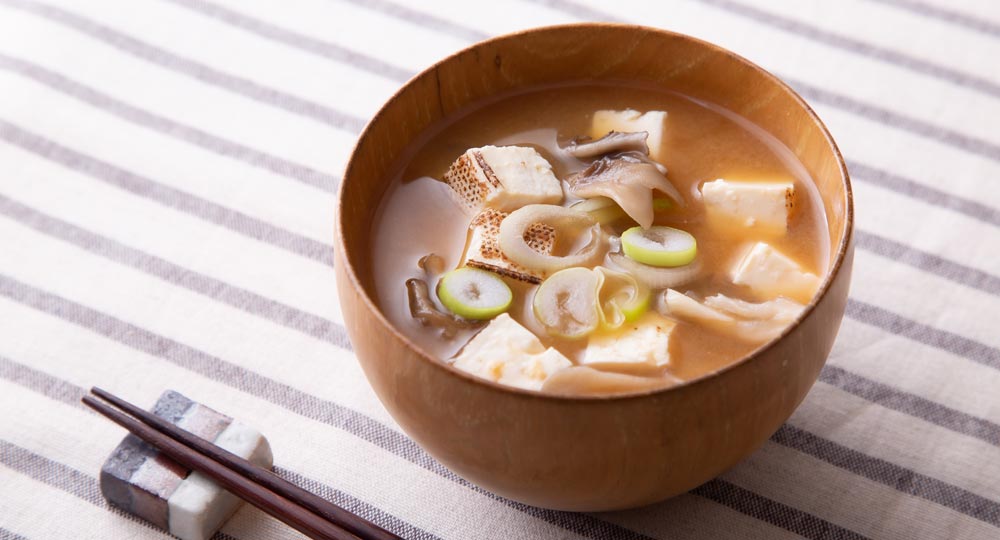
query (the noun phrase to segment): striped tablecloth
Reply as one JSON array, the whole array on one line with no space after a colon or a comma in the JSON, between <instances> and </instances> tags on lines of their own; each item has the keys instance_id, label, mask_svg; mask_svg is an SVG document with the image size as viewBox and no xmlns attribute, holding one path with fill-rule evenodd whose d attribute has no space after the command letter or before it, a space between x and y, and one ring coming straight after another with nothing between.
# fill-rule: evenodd
<instances>
[{"instance_id":1,"label":"striped tablecloth","mask_svg":"<svg viewBox=\"0 0 1000 540\"><path fill-rule=\"evenodd\" d=\"M401 0L118 0L0 0L0 539L162 538L166 535L107 507L96 486L99 466L124 432L77 404L85 388L97 384L146 405L167 387L250 421L269 435L281 474L411 539L888 538L1000 538L1000 5L992 0L695 1L577 0L412 3ZM331 254L334 195L347 152L366 119L409 75L475 40L524 27L585 20L617 20L659 26L701 37L737 51L789 81L817 109L841 145L856 183L858 252L851 301L836 347L816 386L786 426L744 463L687 495L648 508L607 514L571 514L532 508L490 494L449 472L403 435L369 390L345 336L336 299ZM249 507L224 526L222 539L292 538L297 534Z\"/></svg>"}]
</instances>

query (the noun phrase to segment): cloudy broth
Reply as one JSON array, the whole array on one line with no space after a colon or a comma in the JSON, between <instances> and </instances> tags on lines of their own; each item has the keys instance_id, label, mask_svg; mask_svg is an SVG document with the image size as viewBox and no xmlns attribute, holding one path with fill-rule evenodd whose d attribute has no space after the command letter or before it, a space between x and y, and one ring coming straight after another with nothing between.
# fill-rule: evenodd
<instances>
[{"instance_id":1,"label":"cloudy broth","mask_svg":"<svg viewBox=\"0 0 1000 540\"><path fill-rule=\"evenodd\" d=\"M589 130L594 110L606 109L664 110L668 113L662 151L667 177L682 193L686 203L656 213L655 224L681 228L696 237L702 268L699 276L679 289L703 298L718 293L740 297L742 291L726 276L753 238L732 230L723 236L709 225L697 190L703 183L719 178L793 181L797 194L786 235L768 240L770 244L818 276L826 275L830 247L820 197L807 173L789 150L747 121L726 110L678 94L631 85L581 84L546 88L503 97L466 110L429 131L409 149L405 163L400 164L373 222L372 268L379 306L391 323L432 356L447 361L461 349L476 330L464 330L452 339L444 339L433 328L425 327L411 316L405 283L408 278L423 276L417 261L431 252L442 257L448 270L459 265L467 239L470 218L449 195L447 186L439 181L458 156L472 147L517 145L533 147L551 163L555 176L560 179L585 167L586 163L560 155L558 147ZM726 366L760 346L690 322L680 321L670 339L670 364L647 376L661 376L664 385L692 379ZM531 314L531 299L537 286L506 279L515 294L509 315L576 363L588 341L549 337ZM622 225L612 232L620 235Z\"/></svg>"}]
</instances>

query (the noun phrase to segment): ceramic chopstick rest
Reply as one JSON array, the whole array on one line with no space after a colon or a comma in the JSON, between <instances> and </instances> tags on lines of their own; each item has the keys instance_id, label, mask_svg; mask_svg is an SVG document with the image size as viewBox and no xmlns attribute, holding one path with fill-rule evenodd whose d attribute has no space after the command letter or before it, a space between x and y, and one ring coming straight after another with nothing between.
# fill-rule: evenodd
<instances>
[{"instance_id":1,"label":"ceramic chopstick rest","mask_svg":"<svg viewBox=\"0 0 1000 540\"><path fill-rule=\"evenodd\" d=\"M147 521L184 540L204 540L210 538L238 508L242 501L199 473L190 471L162 455L153 447L130 434L115 448L101 469L100 479L101 492L110 504ZM267 468L272 467L272 454L267 440L255 429L169 389L162 394L152 409L153 413L184 429L258 465Z\"/></svg>"}]
</instances>

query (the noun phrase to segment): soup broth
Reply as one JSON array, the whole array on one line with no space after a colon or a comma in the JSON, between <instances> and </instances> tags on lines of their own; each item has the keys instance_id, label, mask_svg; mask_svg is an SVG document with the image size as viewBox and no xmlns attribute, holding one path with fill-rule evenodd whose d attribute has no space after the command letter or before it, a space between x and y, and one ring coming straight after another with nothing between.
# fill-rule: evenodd
<instances>
[{"instance_id":1,"label":"soup broth","mask_svg":"<svg viewBox=\"0 0 1000 540\"><path fill-rule=\"evenodd\" d=\"M613 362L593 365L607 379L596 380L594 371L583 370L550 389L561 393L605 393L676 384L723 368L764 344L769 339L746 336L762 328L772 338L792 318L773 315L775 301L802 309L828 268L829 248L822 205L812 180L790 151L761 129L729 111L691 97L633 85L581 84L537 89L479 104L436 126L411 146L376 214L371 254L378 304L387 318L423 350L444 362L450 362L489 321L465 325L446 337L438 327L413 316L406 280L423 279L437 310L449 314L436 294L441 270L422 269L419 261L430 253L439 256L445 272L461 265L468 245L473 214L459 204L451 187L442 181L450 167L470 148L518 146L532 148L548 162L564 193L560 206L570 206L580 200L566 180L588 167L595 158L576 158L565 150L594 129L597 111L666 111L660 144L648 138L650 156L666 168L666 177L681 195L678 202L653 189L656 205L652 224L686 231L697 241L697 272L684 282L668 288L676 295L669 297L666 288L649 287L649 312L670 321L669 342L659 342L668 362ZM753 218L726 221L710 214L706 184L720 178L732 182L776 182L795 186L788 200L787 228L782 232L767 231ZM616 330L599 329L587 336L570 338L554 335L532 308L539 285L503 276L514 297L506 314L576 366L585 365L594 334L631 332L632 320ZM811 293L789 300L786 294L763 296L748 283L736 283L736 269L761 242L810 277ZM637 223L627 215L600 227L608 243L597 261L584 267L612 266L604 253L622 251L619 238ZM726 298L708 306L730 322L702 318L684 307L693 302L702 307L719 294ZM557 251L579 251L587 241L561 247L557 230ZM742 314L746 306L767 306L762 313ZM738 203L757 212L752 199L743 198ZM719 311L730 300L743 303L735 308Z\"/></svg>"}]
</instances>

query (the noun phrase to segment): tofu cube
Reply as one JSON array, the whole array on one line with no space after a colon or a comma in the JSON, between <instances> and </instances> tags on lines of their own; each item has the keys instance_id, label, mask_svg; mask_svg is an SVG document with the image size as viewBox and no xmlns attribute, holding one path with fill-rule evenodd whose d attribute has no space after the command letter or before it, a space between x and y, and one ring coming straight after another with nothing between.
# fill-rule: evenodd
<instances>
[{"instance_id":1,"label":"tofu cube","mask_svg":"<svg viewBox=\"0 0 1000 540\"><path fill-rule=\"evenodd\" d=\"M807 304L821 284L818 276L803 269L800 264L763 242L758 242L751 247L731 271L732 283L748 287L753 295L759 299L765 300L783 296Z\"/></svg>"},{"instance_id":2,"label":"tofu cube","mask_svg":"<svg viewBox=\"0 0 1000 540\"><path fill-rule=\"evenodd\" d=\"M661 367L670 364L670 353L669 349L670 337L677 323L654 312L649 312L633 323L627 323L621 328L613 333L591 334L581 363L590 367L605 368L644 369Z\"/></svg>"},{"instance_id":3,"label":"tofu cube","mask_svg":"<svg viewBox=\"0 0 1000 540\"><path fill-rule=\"evenodd\" d=\"M551 165L534 149L529 147L508 146L503 147L487 146L468 150L453 163L442 179L450 186L457 201L471 216L486 208L492 208L500 211L509 212L528 204L560 204L563 199L562 186L552 171Z\"/></svg>"},{"instance_id":4,"label":"tofu cube","mask_svg":"<svg viewBox=\"0 0 1000 540\"><path fill-rule=\"evenodd\" d=\"M650 157L657 162L663 163L664 153L663 147L665 127L667 115L666 111L649 111L644 113L631 109L622 111L608 110L599 110L594 113L589 136L595 139L601 138L611 131L626 132L639 132L644 131L648 133L647 143L650 153Z\"/></svg>"},{"instance_id":5,"label":"tofu cube","mask_svg":"<svg viewBox=\"0 0 1000 540\"><path fill-rule=\"evenodd\" d=\"M544 277L541 272L526 269L509 260L499 248L499 228L502 221L509 214L493 209L486 209L476 215L470 224L469 238L460 266L466 265L490 271L514 279L535 284L540 283ZM527 229L525 236L528 246L540 253L551 254L555 239L555 230L550 226L537 222Z\"/></svg>"},{"instance_id":6,"label":"tofu cube","mask_svg":"<svg viewBox=\"0 0 1000 540\"><path fill-rule=\"evenodd\" d=\"M496 317L482 330L471 339L453 360L453 366L482 378L505 385L532 390L540 390L545 381L556 371L571 366L572 362L555 349L545 347L533 333L505 313Z\"/></svg>"},{"instance_id":7,"label":"tofu cube","mask_svg":"<svg viewBox=\"0 0 1000 540\"><path fill-rule=\"evenodd\" d=\"M787 224L795 203L795 190L793 182L743 182L718 179L702 185L701 192L709 220L714 225L742 227L767 234L784 235L787 230Z\"/></svg>"}]
</instances>

